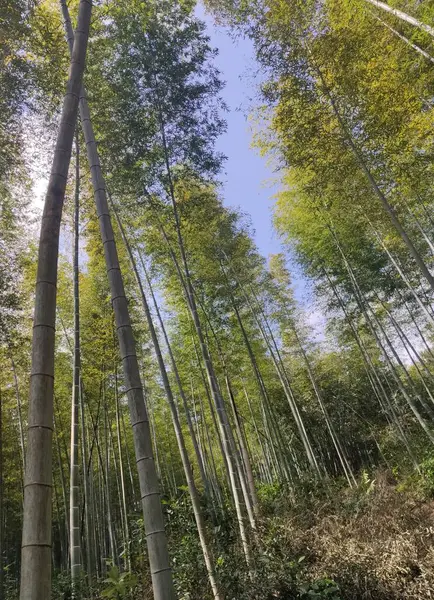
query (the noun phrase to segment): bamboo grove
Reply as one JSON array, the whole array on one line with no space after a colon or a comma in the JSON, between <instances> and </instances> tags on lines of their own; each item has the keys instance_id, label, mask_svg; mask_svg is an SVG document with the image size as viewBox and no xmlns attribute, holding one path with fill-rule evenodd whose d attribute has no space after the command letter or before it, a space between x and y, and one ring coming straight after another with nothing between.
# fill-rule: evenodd
<instances>
[{"instance_id":1,"label":"bamboo grove","mask_svg":"<svg viewBox=\"0 0 434 600\"><path fill-rule=\"evenodd\" d=\"M252 108L256 147L274 166L280 181L273 222L282 239L282 252L265 258L259 253L248 216L224 203L221 185L226 158L216 150L218 137L226 131L223 74L218 71L205 26L191 1L2 0L0 10L0 598L30 600L61 598L249 599L322 597L310 588L296 588L291 573L278 571L284 556L276 543L269 506L278 501L292 509L301 493L333 495L334 486L356 490L366 473L383 467L399 477L432 475L434 432L434 267L433 172L434 8L432 1L303 0L208 1L208 16L253 43L260 72L259 99ZM292 270L307 279L313 299L308 308L297 297ZM35 186L42 181L47 192L42 216L34 204ZM311 310L324 316L324 332L318 337L312 328Z\"/></svg>"}]
</instances>

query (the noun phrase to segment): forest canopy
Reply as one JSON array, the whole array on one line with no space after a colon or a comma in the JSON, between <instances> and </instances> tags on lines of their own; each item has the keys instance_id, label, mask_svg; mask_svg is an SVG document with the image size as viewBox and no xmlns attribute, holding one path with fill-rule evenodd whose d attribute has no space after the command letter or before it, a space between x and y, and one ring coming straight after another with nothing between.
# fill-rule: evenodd
<instances>
[{"instance_id":1,"label":"forest canopy","mask_svg":"<svg viewBox=\"0 0 434 600\"><path fill-rule=\"evenodd\" d=\"M335 600L424 600L434 594L434 305L434 47L434 3L430 0L292 0L208 0L204 7L191 1L0 0L0 600L62 599L253 600L328 598ZM223 73L208 32L212 25L255 52L249 119L255 124L251 148L271 164L279 183L271 216L281 251L267 255L257 246L253 220L225 196L226 158L220 140L230 126ZM313 312L321 317L321 332L313 327Z\"/></svg>"}]
</instances>

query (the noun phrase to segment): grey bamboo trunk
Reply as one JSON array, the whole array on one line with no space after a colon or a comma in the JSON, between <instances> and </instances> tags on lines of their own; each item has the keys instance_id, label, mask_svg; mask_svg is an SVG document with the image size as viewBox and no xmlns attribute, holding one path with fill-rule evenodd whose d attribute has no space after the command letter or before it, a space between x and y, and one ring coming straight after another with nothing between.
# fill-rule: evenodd
<instances>
[{"instance_id":1,"label":"grey bamboo trunk","mask_svg":"<svg viewBox=\"0 0 434 600\"><path fill-rule=\"evenodd\" d=\"M210 584L213 594L215 600L223 600L217 581L213 558L209 547L209 543L207 538L204 519L201 508L199 495L194 480L191 464L189 459L181 426L179 419L178 409L173 395L155 327L133 253L118 213L112 201L113 209L124 241L141 295L142 303L160 371L167 400L169 405L178 446L186 478L203 555L208 574Z\"/></svg>"},{"instance_id":2,"label":"grey bamboo trunk","mask_svg":"<svg viewBox=\"0 0 434 600\"><path fill-rule=\"evenodd\" d=\"M87 150L97 211L104 251L122 363L126 393L128 399L140 488L145 530L154 595L154 600L174 600L175 596L161 504L158 481L153 455L148 415L140 376L135 344L118 256L109 210L104 178L101 169L97 147L84 88L80 87L80 114ZM73 34L67 6L65 0L61 0L68 43L71 49Z\"/></svg>"},{"instance_id":3,"label":"grey bamboo trunk","mask_svg":"<svg viewBox=\"0 0 434 600\"><path fill-rule=\"evenodd\" d=\"M74 210L73 278L74 306L74 331L73 384L71 407L71 437L70 460L70 533L71 537L70 550L71 575L73 590L73 596L77 597L79 593L76 585L81 573L80 522L79 503L79 407L80 383L80 329L79 306L79 215L80 183L79 148L78 139L76 139L75 205Z\"/></svg>"},{"instance_id":4,"label":"grey bamboo trunk","mask_svg":"<svg viewBox=\"0 0 434 600\"><path fill-rule=\"evenodd\" d=\"M91 0L80 0L77 29L71 56L71 61L66 94L64 99L60 123L42 219L39 249L33 329L32 356L24 497L20 599L25 600L46 600L51 597L52 460L54 354L55 332L57 268L60 226L66 185L77 118L78 104L85 64L92 5Z\"/></svg>"}]
</instances>

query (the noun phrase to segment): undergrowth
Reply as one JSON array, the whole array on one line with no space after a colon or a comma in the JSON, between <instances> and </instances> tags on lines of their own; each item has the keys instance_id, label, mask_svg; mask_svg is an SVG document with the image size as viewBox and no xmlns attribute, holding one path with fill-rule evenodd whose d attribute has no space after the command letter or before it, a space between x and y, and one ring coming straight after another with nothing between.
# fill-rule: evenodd
<instances>
[{"instance_id":1,"label":"undergrowth","mask_svg":"<svg viewBox=\"0 0 434 600\"><path fill-rule=\"evenodd\" d=\"M247 573L238 539L235 515L227 510L224 515L204 506L215 553L216 569L226 600L426 600L434 597L434 460L421 465L422 475L412 476L398 483L391 472L363 473L356 487L350 489L341 482L316 482L305 479L295 491L275 486L264 486L259 489L261 516L256 543L251 540L255 553L255 567L252 579ZM176 590L178 600L211 600L204 564L187 495L176 500L165 504L166 517ZM126 574L112 566L105 580L95 585L92 597L134 600L152 600L152 593L146 557L138 551L132 558L134 575ZM56 600L70 598L70 586L66 575L57 575L54 583L53 596ZM143 546L143 525L139 516L131 533L138 549ZM6 599L14 600L17 592L11 587ZM83 600L90 595L83 591Z\"/></svg>"},{"instance_id":2,"label":"undergrowth","mask_svg":"<svg viewBox=\"0 0 434 600\"><path fill-rule=\"evenodd\" d=\"M398 485L391 474L382 472L370 477L364 473L356 489L339 488L336 484L318 489L299 493L292 506L287 505L281 494L276 494L274 500L266 506L268 523L263 527L266 544L280 554L280 560L283 564L297 557L304 557L297 578L310 582L330 580L337 589L335 597L344 600L423 600L434 597L434 502L431 498L434 491L434 471L431 464L422 467L425 477L413 477ZM326 591L317 596L312 595L307 597L328 597Z\"/></svg>"}]
</instances>

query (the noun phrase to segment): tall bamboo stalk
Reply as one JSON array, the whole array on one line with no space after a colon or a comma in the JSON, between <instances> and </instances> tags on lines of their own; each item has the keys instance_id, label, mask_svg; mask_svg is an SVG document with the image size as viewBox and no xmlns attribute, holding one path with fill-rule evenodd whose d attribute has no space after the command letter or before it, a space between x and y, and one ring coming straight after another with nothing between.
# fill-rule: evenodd
<instances>
[{"instance_id":1,"label":"tall bamboo stalk","mask_svg":"<svg viewBox=\"0 0 434 600\"><path fill-rule=\"evenodd\" d=\"M202 482L204 487L205 492L209 497L209 483L206 475L203 458L199 448L196 434L195 434L187 401L178 368L167 333L165 325L161 315L157 300L155 296L151 280L145 266L141 254L140 256L141 264L153 302L157 317L165 342L177 384L179 393L182 401L189 431L198 464Z\"/></svg>"},{"instance_id":2,"label":"tall bamboo stalk","mask_svg":"<svg viewBox=\"0 0 434 600\"><path fill-rule=\"evenodd\" d=\"M105 387L105 380L103 380L103 386L102 390L103 394L104 426L104 463L101 465L104 478L106 503L104 512L107 518L107 526L109 537L110 556L113 564L117 565L117 546L115 536L113 517L111 495L110 484L111 464L110 459L109 436L109 429L111 426L108 416L108 405Z\"/></svg>"},{"instance_id":3,"label":"tall bamboo stalk","mask_svg":"<svg viewBox=\"0 0 434 600\"><path fill-rule=\"evenodd\" d=\"M218 416L220 432L221 436L222 452L228 472L230 487L234 501L244 554L251 576L253 573L252 568L252 556L248 541L238 486L238 479L234 456L235 445L232 432L227 415L224 402L220 390L209 350L204 337L195 299L194 289L192 284L181 231L179 217L174 192L167 149L165 141L164 124L161 128L165 153L166 166L170 183L170 195L175 218L178 243L180 250L184 273L182 271L163 226L159 220L160 230L167 244L172 259L176 268L185 297L187 305L199 343L203 362L205 366L210 393Z\"/></svg>"},{"instance_id":4,"label":"tall bamboo stalk","mask_svg":"<svg viewBox=\"0 0 434 600\"><path fill-rule=\"evenodd\" d=\"M32 357L24 497L20 600L45 600L51 596L51 558L52 536L51 531L53 399L57 269L61 217L77 116L79 96L84 72L92 4L91 0L80 0L77 29L72 50L67 89L64 101L42 220L39 249L33 330Z\"/></svg>"},{"instance_id":5,"label":"tall bamboo stalk","mask_svg":"<svg viewBox=\"0 0 434 600\"><path fill-rule=\"evenodd\" d=\"M78 135L77 133L75 146L76 151L74 214L73 268L73 286L74 300L73 304L74 316L74 344L73 367L73 382L71 406L71 433L70 464L70 501L69 505L70 531L70 554L72 589L73 597L79 597L77 585L81 572L80 522L79 499L79 398L81 389L80 382L80 328L79 305L79 212L80 190L80 167Z\"/></svg>"},{"instance_id":6,"label":"tall bamboo stalk","mask_svg":"<svg viewBox=\"0 0 434 600\"><path fill-rule=\"evenodd\" d=\"M215 600L223 600L217 580L214 565L214 561L206 534L205 523L201 508L199 495L194 480L192 468L185 444L185 441L179 418L178 409L172 391L168 375L162 354L157 334L134 256L118 212L112 202L113 208L130 260L140 292L141 299L157 360L166 396L172 416L172 420L186 478L203 555L207 570L210 584Z\"/></svg>"},{"instance_id":7,"label":"tall bamboo stalk","mask_svg":"<svg viewBox=\"0 0 434 600\"><path fill-rule=\"evenodd\" d=\"M83 394L84 394L82 382L80 378L79 410L80 414L80 422L82 446L82 463L83 481L84 497L85 535L86 553L87 575L89 582L95 572L96 566L96 558L95 529L93 510L93 499L90 482L91 473L88 468L89 457L84 401Z\"/></svg>"},{"instance_id":8,"label":"tall bamboo stalk","mask_svg":"<svg viewBox=\"0 0 434 600\"><path fill-rule=\"evenodd\" d=\"M236 430L238 437L242 460L245 470L246 478L251 499L253 510L256 517L259 515L259 502L256 490L255 481L246 439L239 414L230 380L226 371L225 380L226 384Z\"/></svg>"},{"instance_id":9,"label":"tall bamboo stalk","mask_svg":"<svg viewBox=\"0 0 434 600\"><path fill-rule=\"evenodd\" d=\"M308 435L286 372L284 364L281 358L279 350L273 335L272 338L273 348L253 306L243 288L241 288L257 325L267 347L277 374L281 383L304 447L310 465L316 474L320 477L321 473L311 442ZM232 305L234 309L253 368L256 375L264 402L268 403L268 397L260 371L248 337L243 324L238 308L231 290L229 290ZM228 282L229 280L226 271L221 261L221 268ZM237 284L241 287L237 278Z\"/></svg>"},{"instance_id":10,"label":"tall bamboo stalk","mask_svg":"<svg viewBox=\"0 0 434 600\"><path fill-rule=\"evenodd\" d=\"M325 419L327 428L331 438L346 478L350 487L356 484L356 480L344 448L337 434L324 402L321 391L318 384L308 357L297 331L295 327L292 327L301 353L315 394Z\"/></svg>"},{"instance_id":11,"label":"tall bamboo stalk","mask_svg":"<svg viewBox=\"0 0 434 600\"><path fill-rule=\"evenodd\" d=\"M57 462L58 464L60 476L62 492L63 508L64 523L65 531L65 543L64 545L67 552L66 567L68 571L70 567L69 554L69 539L70 541L69 528L68 509L67 494L66 483L63 468L63 462L60 444L59 441L59 429L58 425L56 421L56 412L54 412L53 418L54 426L54 434L56 445ZM69 459L66 457L67 461Z\"/></svg>"},{"instance_id":12,"label":"tall bamboo stalk","mask_svg":"<svg viewBox=\"0 0 434 600\"><path fill-rule=\"evenodd\" d=\"M17 406L18 427L19 429L20 446L22 465L22 476L24 479L25 467L25 445L24 430L22 418L22 407L21 396L17 372L15 362L11 351L10 344L8 350L9 348L10 359L14 382L15 391Z\"/></svg>"},{"instance_id":13,"label":"tall bamboo stalk","mask_svg":"<svg viewBox=\"0 0 434 600\"><path fill-rule=\"evenodd\" d=\"M96 142L84 89L80 85L80 114L87 151L101 236L103 242L106 266L109 282L124 375L126 393L128 400L140 486L140 490L151 575L155 600L174 600L175 596L159 491L158 480L152 453L152 445L147 412L136 352L128 305L112 227L104 179L100 164ZM74 38L66 0L60 0L63 14L67 39L70 49Z\"/></svg>"},{"instance_id":14,"label":"tall bamboo stalk","mask_svg":"<svg viewBox=\"0 0 434 600\"><path fill-rule=\"evenodd\" d=\"M131 568L130 553L131 552L130 543L130 539L128 521L128 516L125 479L123 453L122 449L121 436L120 410L118 388L118 378L117 367L115 363L114 373L115 371L115 400L116 422L116 434L119 459L119 471L121 487L121 495L122 505L121 509L125 541L125 565L128 572Z\"/></svg>"}]
</instances>

